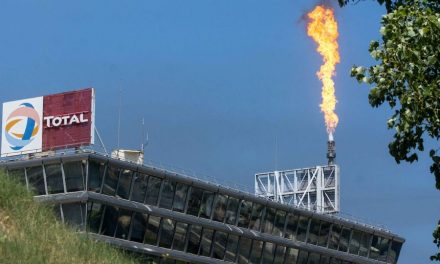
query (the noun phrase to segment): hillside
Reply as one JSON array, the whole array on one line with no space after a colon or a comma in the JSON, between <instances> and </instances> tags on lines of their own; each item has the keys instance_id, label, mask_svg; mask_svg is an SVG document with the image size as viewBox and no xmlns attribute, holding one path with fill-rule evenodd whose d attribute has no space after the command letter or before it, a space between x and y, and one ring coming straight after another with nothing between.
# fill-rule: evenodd
<instances>
[{"instance_id":1,"label":"hillside","mask_svg":"<svg viewBox=\"0 0 440 264\"><path fill-rule=\"evenodd\" d=\"M25 187L7 178L3 172L0 172L0 263L118 263L135 263L133 259L121 252L105 244L89 240L82 235L74 232L56 219L50 207L34 202L31 194L26 191Z\"/></svg>"}]
</instances>

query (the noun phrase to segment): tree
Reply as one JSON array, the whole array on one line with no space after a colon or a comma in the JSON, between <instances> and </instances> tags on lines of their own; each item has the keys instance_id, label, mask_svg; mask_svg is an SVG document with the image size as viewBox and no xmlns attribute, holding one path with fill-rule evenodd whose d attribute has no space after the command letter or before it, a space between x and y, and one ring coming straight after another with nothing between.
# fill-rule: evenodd
<instances>
[{"instance_id":1,"label":"tree","mask_svg":"<svg viewBox=\"0 0 440 264\"><path fill-rule=\"evenodd\" d=\"M392 141L389 145L389 152L399 164L402 160L411 163L418 160L418 154L425 150L426 141L429 140L429 155L432 160L430 171L436 178L436 188L440 190L440 148L439 144L440 130L440 0L376 0L380 4L386 4L387 14L382 17L380 33L382 37L382 41L371 41L369 51L378 64L370 67L354 66L351 71L351 76L356 78L359 82L373 85L368 98L372 107L378 107L387 102L395 111L387 123L389 129L396 129ZM433 234L435 243L440 249L440 220ZM360 0L338 0L340 5L343 6L350 2L356 2ZM440 252L430 258L440 262Z\"/></svg>"},{"instance_id":2,"label":"tree","mask_svg":"<svg viewBox=\"0 0 440 264\"><path fill-rule=\"evenodd\" d=\"M415 0L374 0L376 1L381 5L385 4L388 13L392 12L400 6L403 6L411 4L415 2ZM439 5L438 0L426 0L428 1L423 1L425 6L428 6L432 8L440 8L440 3ZM344 6L351 2L356 3L360 2L362 0L338 0L338 2L340 6Z\"/></svg>"}]
</instances>

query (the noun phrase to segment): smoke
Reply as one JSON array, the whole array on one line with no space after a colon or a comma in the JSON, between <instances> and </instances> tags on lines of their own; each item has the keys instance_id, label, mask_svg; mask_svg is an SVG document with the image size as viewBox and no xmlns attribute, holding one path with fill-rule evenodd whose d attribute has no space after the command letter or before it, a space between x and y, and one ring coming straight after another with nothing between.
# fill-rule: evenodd
<instances>
[{"instance_id":1,"label":"smoke","mask_svg":"<svg viewBox=\"0 0 440 264\"><path fill-rule=\"evenodd\" d=\"M335 11L338 6L336 3L338 1L334 0L316 0L310 9L304 9L302 12L300 17L298 18L297 23L306 23L309 21L308 14L309 13L317 6L324 6L324 7L333 9Z\"/></svg>"},{"instance_id":2,"label":"smoke","mask_svg":"<svg viewBox=\"0 0 440 264\"><path fill-rule=\"evenodd\" d=\"M334 4L338 1L332 0L319 0L318 2L317 0L315 5L322 5L330 8L334 8L336 5Z\"/></svg>"}]
</instances>

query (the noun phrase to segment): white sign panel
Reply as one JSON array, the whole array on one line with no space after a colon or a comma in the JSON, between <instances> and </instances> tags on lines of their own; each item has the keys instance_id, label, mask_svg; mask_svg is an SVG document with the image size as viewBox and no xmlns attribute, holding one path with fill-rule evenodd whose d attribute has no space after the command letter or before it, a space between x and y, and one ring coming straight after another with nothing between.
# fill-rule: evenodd
<instances>
[{"instance_id":1,"label":"white sign panel","mask_svg":"<svg viewBox=\"0 0 440 264\"><path fill-rule=\"evenodd\" d=\"M33 152L38 152L42 150L43 112L43 97L32 98L3 103L2 127L1 150L1 156L3 157L11 155L23 154Z\"/></svg>"}]
</instances>

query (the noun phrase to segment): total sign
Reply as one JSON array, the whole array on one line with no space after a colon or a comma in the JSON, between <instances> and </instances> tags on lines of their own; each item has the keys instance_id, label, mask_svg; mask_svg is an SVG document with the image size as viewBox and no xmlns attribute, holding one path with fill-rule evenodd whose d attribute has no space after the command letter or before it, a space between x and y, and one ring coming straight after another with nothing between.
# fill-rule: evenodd
<instances>
[{"instance_id":1,"label":"total sign","mask_svg":"<svg viewBox=\"0 0 440 264\"><path fill-rule=\"evenodd\" d=\"M37 152L60 149L61 148L70 148L93 144L94 142L94 119L95 97L93 88L86 89L45 96L26 99L3 103L1 153L1 157Z\"/></svg>"}]
</instances>

